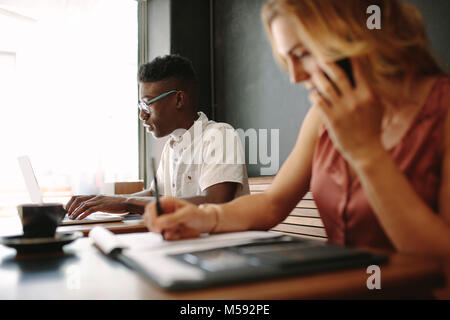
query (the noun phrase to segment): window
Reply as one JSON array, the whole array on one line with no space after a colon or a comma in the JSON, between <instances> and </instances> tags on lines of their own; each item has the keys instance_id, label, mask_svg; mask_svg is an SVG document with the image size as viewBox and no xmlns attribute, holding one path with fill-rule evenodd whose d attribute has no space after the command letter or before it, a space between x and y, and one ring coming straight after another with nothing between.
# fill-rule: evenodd
<instances>
[{"instance_id":1,"label":"window","mask_svg":"<svg viewBox=\"0 0 450 320\"><path fill-rule=\"evenodd\" d=\"M54 0L38 1L16 0L0 0L0 84L0 216L16 213L16 204L31 202L16 158L22 155L29 155L45 201L66 202L72 194L88 194L101 192L104 182L138 180L138 149L137 88L138 42L137 1L129 0Z\"/></svg>"}]
</instances>

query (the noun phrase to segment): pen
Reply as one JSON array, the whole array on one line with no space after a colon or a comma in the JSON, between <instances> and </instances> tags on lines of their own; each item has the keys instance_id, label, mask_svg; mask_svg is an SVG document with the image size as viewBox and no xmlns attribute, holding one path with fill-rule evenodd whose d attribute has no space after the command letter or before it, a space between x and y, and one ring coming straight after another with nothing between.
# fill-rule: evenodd
<instances>
[{"instance_id":1,"label":"pen","mask_svg":"<svg viewBox=\"0 0 450 320\"><path fill-rule=\"evenodd\" d=\"M154 185L155 194L157 211L157 215L159 216L162 214L162 210L160 205L158 188L156 172L154 163L154 159L152 156L151 161L152 171L153 175Z\"/></svg>"},{"instance_id":2,"label":"pen","mask_svg":"<svg viewBox=\"0 0 450 320\"><path fill-rule=\"evenodd\" d=\"M152 156L151 160L151 164L153 176L154 186L156 202L157 211L157 215L159 216L162 214L162 210L160 205L159 196L158 186L157 181L157 177L154 163L154 159ZM161 234L164 240L164 231L162 231Z\"/></svg>"}]
</instances>

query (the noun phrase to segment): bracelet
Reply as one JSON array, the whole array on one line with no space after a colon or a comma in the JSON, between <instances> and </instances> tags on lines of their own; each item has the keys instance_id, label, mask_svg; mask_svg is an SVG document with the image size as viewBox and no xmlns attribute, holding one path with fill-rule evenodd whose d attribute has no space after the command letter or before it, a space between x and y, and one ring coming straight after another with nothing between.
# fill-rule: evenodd
<instances>
[{"instance_id":1,"label":"bracelet","mask_svg":"<svg viewBox=\"0 0 450 320\"><path fill-rule=\"evenodd\" d=\"M220 213L224 211L223 210L219 205L215 204L201 204L200 206L199 204L199 209L204 210L207 212L208 212L210 208L211 208L215 215L215 224L211 229L209 232L210 233L215 233L217 228L219 224L220 217Z\"/></svg>"}]
</instances>

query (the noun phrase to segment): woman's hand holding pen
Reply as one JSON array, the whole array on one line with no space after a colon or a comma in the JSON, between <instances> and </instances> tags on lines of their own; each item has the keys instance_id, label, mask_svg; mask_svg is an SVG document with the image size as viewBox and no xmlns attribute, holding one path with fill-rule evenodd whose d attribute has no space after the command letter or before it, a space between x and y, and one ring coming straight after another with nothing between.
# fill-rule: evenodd
<instances>
[{"instance_id":1,"label":"woman's hand holding pen","mask_svg":"<svg viewBox=\"0 0 450 320\"><path fill-rule=\"evenodd\" d=\"M198 237L201 234L211 232L217 224L217 212L213 209L207 207L203 209L187 201L172 197L166 196L161 198L160 203L162 214L158 216L156 202L151 202L145 207L144 222L149 231L164 234L164 240L175 240Z\"/></svg>"},{"instance_id":2,"label":"woman's hand holding pen","mask_svg":"<svg viewBox=\"0 0 450 320\"><path fill-rule=\"evenodd\" d=\"M359 164L369 161L375 157L381 152L385 152L381 142L381 123L383 112L382 103L374 95L363 73L360 63L356 59L351 59L356 86L352 86L345 72L334 63L321 62L321 67L330 79L321 72L316 72L312 75L312 79L318 91L310 94L309 98L313 104L321 110L329 134L335 145L341 153L350 163Z\"/></svg>"}]
</instances>

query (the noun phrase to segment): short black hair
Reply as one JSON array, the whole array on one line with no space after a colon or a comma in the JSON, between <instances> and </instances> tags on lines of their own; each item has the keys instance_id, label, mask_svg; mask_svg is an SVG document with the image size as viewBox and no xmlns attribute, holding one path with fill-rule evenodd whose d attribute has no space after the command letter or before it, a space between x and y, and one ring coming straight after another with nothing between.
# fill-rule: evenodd
<instances>
[{"instance_id":1,"label":"short black hair","mask_svg":"<svg viewBox=\"0 0 450 320\"><path fill-rule=\"evenodd\" d=\"M151 61L140 66L138 74L138 82L154 82L172 78L197 84L197 79L191 60L177 54L171 54L169 55L161 56L157 57Z\"/></svg>"}]
</instances>

